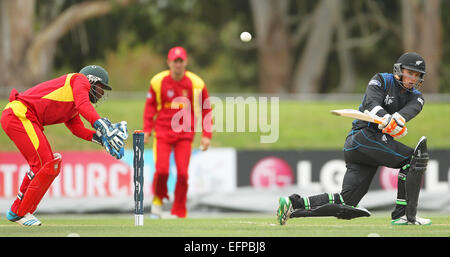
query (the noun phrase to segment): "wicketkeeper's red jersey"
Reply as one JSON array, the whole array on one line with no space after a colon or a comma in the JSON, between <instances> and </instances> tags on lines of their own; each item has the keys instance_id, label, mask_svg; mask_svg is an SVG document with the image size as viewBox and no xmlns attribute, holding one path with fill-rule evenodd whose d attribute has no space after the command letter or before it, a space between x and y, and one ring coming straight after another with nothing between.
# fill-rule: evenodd
<instances>
[{"instance_id":1,"label":"wicketkeeper's red jersey","mask_svg":"<svg viewBox=\"0 0 450 257\"><path fill-rule=\"evenodd\" d=\"M71 73L39 84L19 94L16 90L11 91L10 102L6 108L11 108L16 112L23 112L29 120L38 124L43 131L44 126L53 124L64 123L71 131L75 135L86 140L91 140L95 131L85 128L80 116L82 116L92 125L100 117L90 102L89 97L90 84L87 78L83 74L77 73Z\"/></svg>"},{"instance_id":2,"label":"wicketkeeper's red jersey","mask_svg":"<svg viewBox=\"0 0 450 257\"><path fill-rule=\"evenodd\" d=\"M173 137L193 139L197 120L201 116L202 125L201 129L203 136L210 138L212 135L211 130L212 126L211 107L208 98L208 94L206 86L203 80L199 76L187 70L181 80L175 81L170 74L170 70L165 70L154 76L151 80L144 111L144 122L143 126L144 132L150 132L155 131L157 137Z\"/></svg>"}]
</instances>

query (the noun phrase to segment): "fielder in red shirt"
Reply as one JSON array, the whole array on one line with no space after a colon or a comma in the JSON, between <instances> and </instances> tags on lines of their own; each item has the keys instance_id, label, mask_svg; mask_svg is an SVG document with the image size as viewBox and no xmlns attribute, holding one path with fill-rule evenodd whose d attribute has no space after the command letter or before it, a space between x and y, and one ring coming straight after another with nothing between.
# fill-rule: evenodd
<instances>
[{"instance_id":1,"label":"fielder in red shirt","mask_svg":"<svg viewBox=\"0 0 450 257\"><path fill-rule=\"evenodd\" d=\"M8 136L15 144L28 163L30 168L22 182L16 199L6 214L7 219L25 226L37 226L42 224L33 214L41 200L53 181L60 173L62 156L58 153L54 153L44 133L44 126L55 124L64 123L71 132L77 137L100 144L116 159L122 158L124 152L123 145L128 136L125 122L111 124L107 118L101 118L91 103L97 103L104 96L104 90L110 90L108 73L100 66L91 65L85 67L78 73L71 73L39 84L21 93L13 89L9 98L9 102L4 109L1 116L1 126ZM96 130L85 128L80 116L87 120Z\"/></svg>"},{"instance_id":2,"label":"fielder in red shirt","mask_svg":"<svg viewBox=\"0 0 450 257\"><path fill-rule=\"evenodd\" d=\"M154 196L151 209L152 216L160 218L164 198L168 198L167 189L167 182L169 174L169 162L170 154L173 148L177 172L177 177L174 195L174 202L170 213L181 218L186 217L186 205L188 186L188 169L191 153L191 147L195 133L197 118L201 118L202 127L201 150L206 151L210 145L212 121L210 114L211 108L205 83L200 77L185 69L188 63L187 54L183 47L174 47L169 51L167 61L169 69L156 74L151 80L144 111L143 125L144 129L144 143L148 143L152 132L154 130L153 149L155 164L155 172L152 185Z\"/></svg>"}]
</instances>

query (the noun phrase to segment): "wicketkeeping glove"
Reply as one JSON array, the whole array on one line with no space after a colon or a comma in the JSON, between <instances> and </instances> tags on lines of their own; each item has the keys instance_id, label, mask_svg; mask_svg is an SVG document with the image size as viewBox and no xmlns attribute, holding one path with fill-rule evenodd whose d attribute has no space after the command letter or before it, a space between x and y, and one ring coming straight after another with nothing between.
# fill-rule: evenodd
<instances>
[{"instance_id":1,"label":"wicketkeeping glove","mask_svg":"<svg viewBox=\"0 0 450 257\"><path fill-rule=\"evenodd\" d=\"M113 124L106 118L100 118L94 123L94 127L97 131L98 137L104 137L108 143L108 145L115 149L118 152L124 151L124 142L128 137L127 126L127 122L123 121L119 123Z\"/></svg>"},{"instance_id":2,"label":"wicketkeeping glove","mask_svg":"<svg viewBox=\"0 0 450 257\"><path fill-rule=\"evenodd\" d=\"M121 159L123 157L124 153L124 149L123 147L118 151L112 147L111 146L104 136L100 136L99 134L101 133L97 132L93 134L92 142L102 145L108 153L117 159Z\"/></svg>"},{"instance_id":3,"label":"wicketkeeping glove","mask_svg":"<svg viewBox=\"0 0 450 257\"><path fill-rule=\"evenodd\" d=\"M404 117L403 117L397 112L392 115L386 114L382 119L386 121L385 125L379 124L379 129L383 131L382 132L390 135L395 138L400 138L406 135L407 133L406 121Z\"/></svg>"},{"instance_id":4,"label":"wicketkeeping glove","mask_svg":"<svg viewBox=\"0 0 450 257\"><path fill-rule=\"evenodd\" d=\"M120 152L124 152L124 142L128 137L127 127L127 123L126 121L122 121L122 122L114 124L113 125L114 128L119 130L118 131L116 135L117 136L112 137L111 141L109 142L116 150ZM118 147L119 149L116 148Z\"/></svg>"},{"instance_id":5,"label":"wicketkeeping glove","mask_svg":"<svg viewBox=\"0 0 450 257\"><path fill-rule=\"evenodd\" d=\"M124 141L128 138L127 123L126 121L121 121L121 122L113 124L113 127L118 129L120 131L117 134L118 137Z\"/></svg>"},{"instance_id":6,"label":"wicketkeeping glove","mask_svg":"<svg viewBox=\"0 0 450 257\"><path fill-rule=\"evenodd\" d=\"M104 145L102 144L103 140L102 137L97 134L97 133L96 131L93 135L92 139L91 141L100 145Z\"/></svg>"}]
</instances>

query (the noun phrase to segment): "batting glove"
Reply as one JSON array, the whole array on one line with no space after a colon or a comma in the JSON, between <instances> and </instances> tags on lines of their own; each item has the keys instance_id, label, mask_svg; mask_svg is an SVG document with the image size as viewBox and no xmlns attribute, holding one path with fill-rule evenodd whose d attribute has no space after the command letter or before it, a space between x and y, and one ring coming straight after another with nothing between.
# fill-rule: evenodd
<instances>
[{"instance_id":1,"label":"batting glove","mask_svg":"<svg viewBox=\"0 0 450 257\"><path fill-rule=\"evenodd\" d=\"M406 121L404 117L402 116L397 112L392 115L386 114L382 119L386 121L386 125L380 124L379 123L379 128L383 133L388 134L395 138L400 138L406 135L407 133Z\"/></svg>"}]
</instances>

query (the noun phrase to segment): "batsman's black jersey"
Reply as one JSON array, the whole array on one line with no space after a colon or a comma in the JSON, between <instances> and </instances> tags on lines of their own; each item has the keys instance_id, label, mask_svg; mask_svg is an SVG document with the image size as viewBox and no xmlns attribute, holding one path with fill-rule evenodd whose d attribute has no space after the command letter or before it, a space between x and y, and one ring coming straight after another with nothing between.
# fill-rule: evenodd
<instances>
[{"instance_id":1,"label":"batsman's black jersey","mask_svg":"<svg viewBox=\"0 0 450 257\"><path fill-rule=\"evenodd\" d=\"M414 149L396 140L388 134L382 133L377 124L358 120L354 120L352 124L352 130L348 134L344 146L344 154L347 170L344 176L341 194L346 203L355 207L367 192L370 184L379 166L383 166L401 170L405 175L407 171L403 169L410 163ZM408 121L415 117L423 109L424 99L421 92L415 89L408 91L404 89L390 73L377 73L369 82L359 110L363 112L367 110L380 117L397 112L401 115ZM403 196L397 196L402 199Z\"/></svg>"},{"instance_id":2,"label":"batsman's black jersey","mask_svg":"<svg viewBox=\"0 0 450 257\"><path fill-rule=\"evenodd\" d=\"M369 82L363 99L361 104L359 107L359 111L363 112L367 110L376 115L382 117L387 114L393 114L397 112L404 117L407 122L416 116L422 110L424 103L424 99L422 93L418 90L414 88L412 91L406 91L397 81L391 73L377 73ZM355 120L352 124L352 130L356 130L367 127L372 127L378 129L378 125L370 122Z\"/></svg>"}]
</instances>

